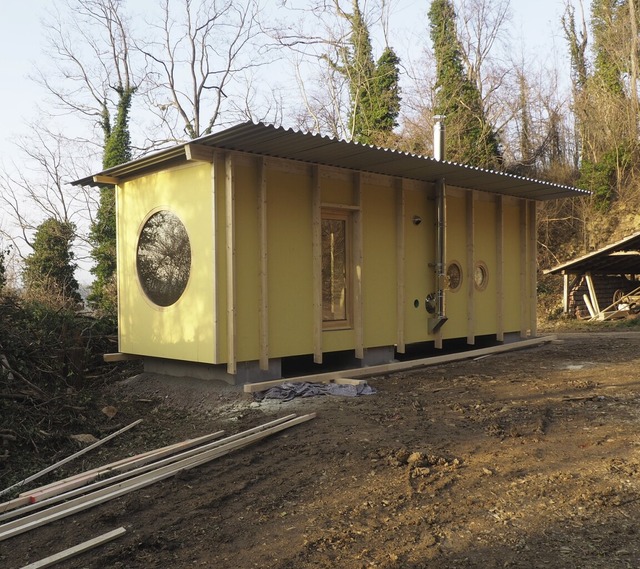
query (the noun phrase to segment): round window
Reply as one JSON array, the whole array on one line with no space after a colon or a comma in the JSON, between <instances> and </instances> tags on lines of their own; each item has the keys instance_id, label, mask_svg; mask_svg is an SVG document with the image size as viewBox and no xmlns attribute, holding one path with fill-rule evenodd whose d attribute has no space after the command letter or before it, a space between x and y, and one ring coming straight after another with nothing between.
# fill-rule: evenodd
<instances>
[{"instance_id":1,"label":"round window","mask_svg":"<svg viewBox=\"0 0 640 569\"><path fill-rule=\"evenodd\" d=\"M178 217L170 211L162 210L150 216L142 228L138 241L136 262L139 281L147 297L158 306L169 306L175 303L185 290L190 275L191 257L191 249L188 235L185 227Z\"/></svg>"},{"instance_id":2,"label":"round window","mask_svg":"<svg viewBox=\"0 0 640 569\"><path fill-rule=\"evenodd\" d=\"M474 269L474 283L477 290L482 291L486 289L488 282L488 268L484 262L477 262Z\"/></svg>"},{"instance_id":3,"label":"round window","mask_svg":"<svg viewBox=\"0 0 640 569\"><path fill-rule=\"evenodd\" d=\"M463 277L461 265L457 261L453 261L447 266L447 270L446 274L448 283L448 287L450 291L454 292L460 289L462 282Z\"/></svg>"}]
</instances>

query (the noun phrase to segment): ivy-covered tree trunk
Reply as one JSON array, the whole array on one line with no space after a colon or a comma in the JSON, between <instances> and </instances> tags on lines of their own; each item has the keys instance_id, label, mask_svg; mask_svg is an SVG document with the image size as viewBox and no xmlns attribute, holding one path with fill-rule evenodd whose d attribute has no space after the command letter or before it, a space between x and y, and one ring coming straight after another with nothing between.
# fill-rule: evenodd
<instances>
[{"instance_id":1,"label":"ivy-covered tree trunk","mask_svg":"<svg viewBox=\"0 0 640 569\"><path fill-rule=\"evenodd\" d=\"M377 63L374 59L370 33L360 8L358 0L353 0L352 13L342 15L350 22L351 30L348 48L343 51L343 66L336 66L348 80L350 93L350 122L352 139L364 144L387 144L393 130L397 125L397 119L400 109L399 68L399 59L391 47L386 47Z\"/></svg>"},{"instance_id":2,"label":"ivy-covered tree trunk","mask_svg":"<svg viewBox=\"0 0 640 569\"><path fill-rule=\"evenodd\" d=\"M42 223L36 231L32 245L33 251L25 260L23 275L25 287L28 295L33 298L64 306L81 302L78 283L74 276L76 266L71 246L75 236L75 228L72 223L60 221L54 218L49 218Z\"/></svg>"},{"instance_id":3,"label":"ivy-covered tree trunk","mask_svg":"<svg viewBox=\"0 0 640 569\"><path fill-rule=\"evenodd\" d=\"M463 64L461 53L461 45L457 34L456 16L452 2L448 0L433 0L428 14L430 23L430 32L436 63L436 91L434 109L434 114L446 116L447 134L447 159L489 168L499 168L502 162L501 151L497 134L492 126L486 118L480 93L475 83L469 79Z\"/></svg>"},{"instance_id":4,"label":"ivy-covered tree trunk","mask_svg":"<svg viewBox=\"0 0 640 569\"><path fill-rule=\"evenodd\" d=\"M115 318L117 314L116 253L116 232L115 193L113 187L101 187L100 192L100 201L95 220L91 228L90 238L92 245L92 256L95 263L91 271L95 278L89 299L94 308L106 316ZM104 135L103 167L107 169L131 160L131 153L129 129L129 114L134 88L121 86L116 89L119 97L116 116L113 126L106 102L104 105L101 124Z\"/></svg>"}]
</instances>

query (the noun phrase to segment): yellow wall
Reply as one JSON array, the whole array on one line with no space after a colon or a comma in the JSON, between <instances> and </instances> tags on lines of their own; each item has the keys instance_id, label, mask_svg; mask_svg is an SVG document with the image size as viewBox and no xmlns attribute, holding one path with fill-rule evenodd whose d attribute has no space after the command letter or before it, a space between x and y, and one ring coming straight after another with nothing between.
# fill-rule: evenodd
<instances>
[{"instance_id":1,"label":"yellow wall","mask_svg":"<svg viewBox=\"0 0 640 569\"><path fill-rule=\"evenodd\" d=\"M496 334L497 316L496 280L497 272L496 249L496 207L494 197L485 194L481 198L476 200L474 206L474 262L484 262L488 270L488 279L486 288L482 290L474 289L474 325L475 335Z\"/></svg>"},{"instance_id":2,"label":"yellow wall","mask_svg":"<svg viewBox=\"0 0 640 569\"><path fill-rule=\"evenodd\" d=\"M224 363L228 360L226 179L224 154L219 154L213 165L198 162L125 182L117 190L118 205L120 313L120 348L123 352L211 363ZM312 166L267 160L268 341L270 358L314 353L314 313L312 207L313 183ZM365 348L394 345L398 337L398 181L381 177L361 176L363 342ZM234 154L236 326L236 361L258 360L260 356L260 232L259 228L260 158ZM425 308L425 296L435 292L435 205L433 185L406 181L403 190L405 208L403 221L405 246L403 318L405 344L434 340L428 331L429 315ZM138 233L151 213L167 208L184 222L191 241L192 257L191 276L183 296L172 306L160 309L146 298L136 276L135 256ZM474 204L474 260L486 263L489 274L487 289L473 292L473 334L496 334L497 310L496 202L493 195L476 193ZM467 337L469 300L467 254L466 191L452 190L447 199L447 261L457 260L463 269L463 284L458 292L446 292L446 323L442 328L443 338ZM528 299L520 292L520 201L506 198L504 205L504 256L505 332L520 330L520 305ZM357 177L351 172L320 167L321 202L357 208ZM322 331L322 351L354 350L357 339L354 329ZM413 216L422 217L422 224L413 225Z\"/></svg>"},{"instance_id":3,"label":"yellow wall","mask_svg":"<svg viewBox=\"0 0 640 569\"><path fill-rule=\"evenodd\" d=\"M209 363L213 362L213 296L212 227L211 216L212 206L210 176L211 168L209 164L199 164L155 173L126 182L117 188L118 224L119 339L121 352ZM149 216L162 209L168 209L177 215L186 227L189 236L192 254L190 277L185 292L173 306L158 307L147 298L138 281L136 267L136 255L138 235Z\"/></svg>"}]
</instances>

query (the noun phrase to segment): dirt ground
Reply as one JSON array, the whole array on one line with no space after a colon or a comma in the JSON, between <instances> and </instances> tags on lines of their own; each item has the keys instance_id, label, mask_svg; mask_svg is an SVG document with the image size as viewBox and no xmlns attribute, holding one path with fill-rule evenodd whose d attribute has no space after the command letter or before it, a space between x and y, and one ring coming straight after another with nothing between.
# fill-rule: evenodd
<instances>
[{"instance_id":1,"label":"dirt ground","mask_svg":"<svg viewBox=\"0 0 640 569\"><path fill-rule=\"evenodd\" d=\"M560 334L561 342L515 352L369 379L377 394L355 398L327 396L280 402L255 402L250 395L228 391L213 393L197 383L134 382L114 390L110 403L119 410L122 423L141 417L146 428L123 436L76 468L84 468L221 428L231 434L287 414L316 412L318 417L255 445L106 504L0 543L0 567L14 569L123 525L128 531L122 538L60 565L71 568L323 568L543 568L616 568L640 566L640 333Z\"/></svg>"}]
</instances>

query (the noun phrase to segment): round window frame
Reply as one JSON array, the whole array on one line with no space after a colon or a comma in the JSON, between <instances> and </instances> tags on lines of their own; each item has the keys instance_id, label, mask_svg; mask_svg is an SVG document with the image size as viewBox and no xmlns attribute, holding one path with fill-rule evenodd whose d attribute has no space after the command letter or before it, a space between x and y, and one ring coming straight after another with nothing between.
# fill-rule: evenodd
<instances>
[{"instance_id":1,"label":"round window frame","mask_svg":"<svg viewBox=\"0 0 640 569\"><path fill-rule=\"evenodd\" d=\"M451 260L447 265L446 270L447 286L447 290L451 292L457 292L461 289L464 279L464 274L462 266L457 260ZM456 287L451 286L451 278L449 272L452 267L456 267L458 271L459 275L459 281Z\"/></svg>"},{"instance_id":2,"label":"round window frame","mask_svg":"<svg viewBox=\"0 0 640 569\"><path fill-rule=\"evenodd\" d=\"M146 216L139 228L135 251L135 266L137 281L144 298L156 308L161 309L169 308L174 305L183 297L191 279L191 273L193 262L193 251L188 230L179 215L166 206L162 206L154 209ZM140 248L140 244L143 233L148 226L150 221L156 216L161 214L169 214L178 221L186 238L186 243L188 247L188 267L185 278L181 280L179 287L167 300L160 298L150 289L141 273Z\"/></svg>"},{"instance_id":3,"label":"round window frame","mask_svg":"<svg viewBox=\"0 0 640 569\"><path fill-rule=\"evenodd\" d=\"M489 281L489 272L487 264L483 261L477 261L474 266L474 276L473 274L474 282L474 286L477 291L483 291L487 288ZM483 277L482 282L478 283L476 276L478 270L482 271Z\"/></svg>"}]
</instances>

